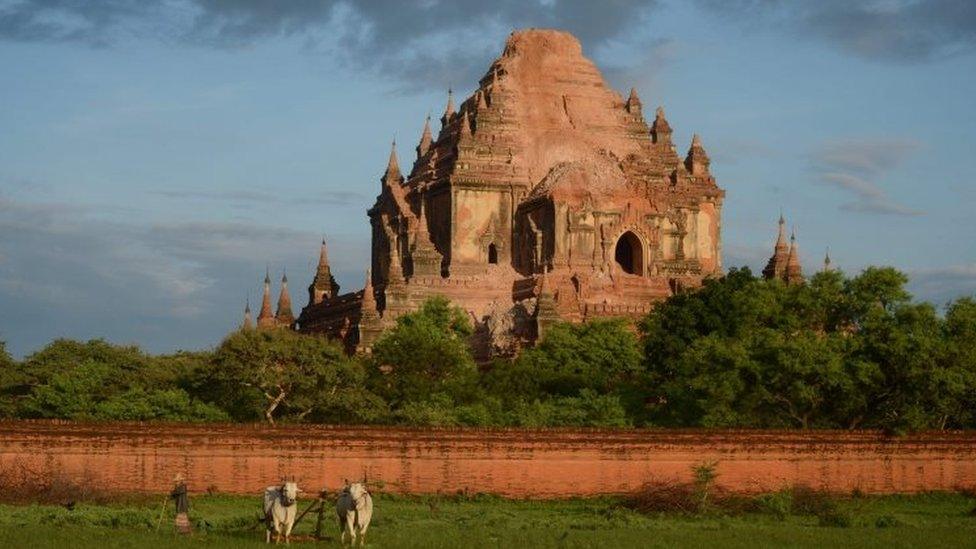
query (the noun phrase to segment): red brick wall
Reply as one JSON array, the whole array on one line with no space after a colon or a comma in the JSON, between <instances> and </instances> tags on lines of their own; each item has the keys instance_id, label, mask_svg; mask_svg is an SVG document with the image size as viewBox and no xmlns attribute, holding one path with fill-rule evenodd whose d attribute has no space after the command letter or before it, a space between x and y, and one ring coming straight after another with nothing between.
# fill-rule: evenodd
<instances>
[{"instance_id":1,"label":"red brick wall","mask_svg":"<svg viewBox=\"0 0 976 549\"><path fill-rule=\"evenodd\" d=\"M0 468L25 467L38 474L59 474L123 491L160 491L168 489L175 473L184 472L195 492L212 487L222 492L255 493L284 476L294 475L306 491L338 487L344 478L358 478L367 470L370 482L382 481L388 491L423 493L485 492L513 496L548 497L627 492L649 481L689 480L692 466L707 461L717 461L718 484L737 491L756 492L800 484L835 491L859 490L872 493L912 492L976 487L976 432L929 433L889 439L876 432L723 431L475 430L295 426L274 428L251 425L183 425L120 423L96 424L52 422L0 421Z\"/></svg>"}]
</instances>

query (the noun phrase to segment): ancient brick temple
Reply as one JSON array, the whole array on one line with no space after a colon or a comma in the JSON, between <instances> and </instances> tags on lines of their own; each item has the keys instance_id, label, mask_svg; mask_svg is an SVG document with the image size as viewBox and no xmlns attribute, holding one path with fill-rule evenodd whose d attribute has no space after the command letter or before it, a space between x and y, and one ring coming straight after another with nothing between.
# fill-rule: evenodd
<instances>
[{"instance_id":1,"label":"ancient brick temple","mask_svg":"<svg viewBox=\"0 0 976 549\"><path fill-rule=\"evenodd\" d=\"M380 183L380 192L368 215L372 228L372 258L363 290L342 295L330 271L325 243L308 300L295 324L302 332L324 332L344 341L348 348L368 351L377 336L401 314L417 309L429 297L441 294L468 311L478 330L473 345L479 357L511 355L540 336L553 321L582 321L602 317L641 317L658 301L683 288L699 285L704 277L721 272L721 210L724 194L709 172L709 159L697 135L684 158L678 154L662 107L649 123L635 89L625 98L607 86L595 65L583 56L579 41L565 31L527 30L511 34L500 57L490 65L473 94L456 105L450 91L436 138L427 120L412 162L402 167L394 145ZM284 325L276 316L266 324Z\"/></svg>"},{"instance_id":2,"label":"ancient brick temple","mask_svg":"<svg viewBox=\"0 0 976 549\"><path fill-rule=\"evenodd\" d=\"M774 250L762 272L764 279L769 280L780 280L788 285L801 284L805 281L802 272L799 256L799 249L794 232L790 237L789 246L786 242L785 219L780 214L778 236L774 246ZM830 270L830 259L829 254L825 256L824 270Z\"/></svg>"}]
</instances>

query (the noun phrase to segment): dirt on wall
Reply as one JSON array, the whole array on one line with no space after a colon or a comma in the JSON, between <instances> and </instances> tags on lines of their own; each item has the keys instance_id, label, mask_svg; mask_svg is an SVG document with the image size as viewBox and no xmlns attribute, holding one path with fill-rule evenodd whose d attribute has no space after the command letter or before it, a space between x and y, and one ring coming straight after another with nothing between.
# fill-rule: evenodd
<instances>
[{"instance_id":1,"label":"dirt on wall","mask_svg":"<svg viewBox=\"0 0 976 549\"><path fill-rule=\"evenodd\" d=\"M632 430L418 429L379 427L292 426L132 423L83 423L40 421L0 421L0 471L18 468L43 477L84 479L106 491L161 492L169 489L175 473L185 473L193 491L213 490L231 493L255 493L286 476L294 476L305 490L338 489L344 480L367 476L371 483L387 491L406 493L490 493L515 497L547 498L632 492L646 483L688 482L694 465L715 461L718 487L749 494L799 485L836 492L899 493L976 488L976 432L938 432L891 438L877 432L724 430L720 431Z\"/></svg>"}]
</instances>

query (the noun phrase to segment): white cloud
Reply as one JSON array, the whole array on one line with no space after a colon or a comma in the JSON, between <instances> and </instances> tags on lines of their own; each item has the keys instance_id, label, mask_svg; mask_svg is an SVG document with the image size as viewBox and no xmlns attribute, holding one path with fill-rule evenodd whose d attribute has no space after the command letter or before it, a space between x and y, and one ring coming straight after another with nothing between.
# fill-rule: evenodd
<instances>
[{"instance_id":1,"label":"white cloud","mask_svg":"<svg viewBox=\"0 0 976 549\"><path fill-rule=\"evenodd\" d=\"M312 276L320 235L278 227L229 223L179 223L148 225L108 222L90 217L90 209L69 204L20 202L0 197L0 271L0 338L8 341L15 355L27 352L55 337L106 337L119 342L137 342L155 351L203 347L216 343L236 322L246 296L256 300L267 262L278 274L284 266L295 276L291 294L297 310L303 303L302 280ZM332 259L338 269L352 276L359 283L369 244L334 237Z\"/></svg>"},{"instance_id":2,"label":"white cloud","mask_svg":"<svg viewBox=\"0 0 976 549\"><path fill-rule=\"evenodd\" d=\"M952 300L967 296L976 297L976 262L966 264L959 264L938 268L917 270L909 272L910 278L909 289L916 297L940 306Z\"/></svg>"},{"instance_id":3,"label":"white cloud","mask_svg":"<svg viewBox=\"0 0 976 549\"><path fill-rule=\"evenodd\" d=\"M798 36L817 39L851 55L875 61L904 64L924 62L973 51L976 41L976 2L969 0L815 0L698 0L699 4L748 28L766 27L789 34L791 38Z\"/></svg>"},{"instance_id":4,"label":"white cloud","mask_svg":"<svg viewBox=\"0 0 976 549\"><path fill-rule=\"evenodd\" d=\"M824 145L812 155L811 162L813 168L822 182L843 190L854 197L853 201L842 204L840 208L846 211L905 216L921 215L921 211L901 205L889 197L887 192L876 182L885 174L895 169L909 156L922 147L918 141L881 138L855 139L837 140Z\"/></svg>"}]
</instances>

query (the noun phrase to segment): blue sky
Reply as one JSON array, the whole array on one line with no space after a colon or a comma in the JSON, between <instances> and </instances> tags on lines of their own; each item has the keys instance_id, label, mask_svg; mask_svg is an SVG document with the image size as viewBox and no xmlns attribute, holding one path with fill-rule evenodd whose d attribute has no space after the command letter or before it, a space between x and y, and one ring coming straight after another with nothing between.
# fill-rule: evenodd
<instances>
[{"instance_id":1,"label":"blue sky","mask_svg":"<svg viewBox=\"0 0 976 549\"><path fill-rule=\"evenodd\" d=\"M57 337L102 337L159 352L211 347L239 322L245 298L257 301L266 264L276 278L287 268L295 305L304 304L321 236L326 234L337 279L346 291L361 287L370 246L366 210L377 193L391 138L398 138L402 158L412 152L426 113L442 111L448 85L467 95L514 28L541 26L572 30L618 92L636 85L645 105L664 105L682 150L697 131L713 160L712 170L728 194L723 215L724 263L760 268L771 250L780 209L796 228L805 269L817 269L828 245L835 265L852 274L871 264L896 266L911 275L914 295L938 304L976 291L976 125L976 2L943 0L915 1L563 1L283 2L200 0L0 1L0 337L18 357Z\"/></svg>"}]
</instances>

